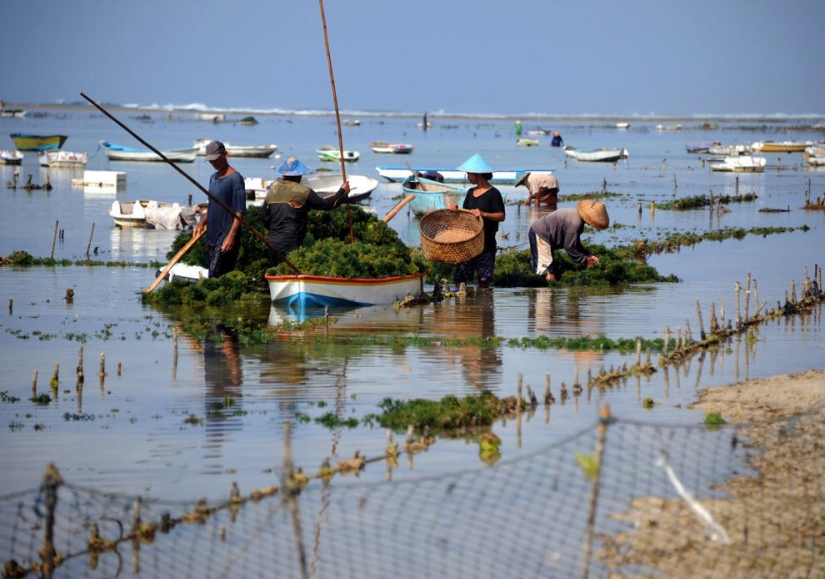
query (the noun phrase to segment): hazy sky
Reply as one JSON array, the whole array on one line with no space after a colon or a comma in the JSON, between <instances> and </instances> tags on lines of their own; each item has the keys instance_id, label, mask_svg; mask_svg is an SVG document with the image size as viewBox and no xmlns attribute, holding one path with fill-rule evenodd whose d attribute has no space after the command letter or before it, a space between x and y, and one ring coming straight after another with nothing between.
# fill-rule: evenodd
<instances>
[{"instance_id":1,"label":"hazy sky","mask_svg":"<svg viewBox=\"0 0 825 579\"><path fill-rule=\"evenodd\" d=\"M368 111L522 114L619 115L804 114L825 115L825 0L585 0L576 2L549 0L327 0L324 5L338 103L341 110ZM98 102L170 105L198 103L217 108L334 110L319 1L212 0L21 0L4 3L0 25L0 100L22 103L82 102L81 91Z\"/></svg>"}]
</instances>

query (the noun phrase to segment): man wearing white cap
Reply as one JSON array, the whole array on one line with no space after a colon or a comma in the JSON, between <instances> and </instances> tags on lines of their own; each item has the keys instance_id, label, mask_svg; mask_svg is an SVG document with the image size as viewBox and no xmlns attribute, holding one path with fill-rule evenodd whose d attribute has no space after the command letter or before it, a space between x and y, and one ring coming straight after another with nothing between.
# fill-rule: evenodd
<instances>
[{"instance_id":1,"label":"man wearing white cap","mask_svg":"<svg viewBox=\"0 0 825 579\"><path fill-rule=\"evenodd\" d=\"M194 235L198 235L203 228L207 226L207 245L209 260L209 278L216 278L234 270L241 244L241 220L246 211L246 199L244 179L239 172L229 165L224 144L219 141L212 141L206 146L205 159L210 162L216 172L211 175L209 185L210 200L215 198L231 209L231 213L216 203L210 202L206 215L202 217L194 231Z\"/></svg>"},{"instance_id":2,"label":"man wearing white cap","mask_svg":"<svg viewBox=\"0 0 825 579\"><path fill-rule=\"evenodd\" d=\"M515 187L523 185L527 187L529 194L524 205L531 205L534 199L538 208L544 203L552 212L557 209L559 186L557 179L553 174L537 172L526 172L519 177L516 182Z\"/></svg>"},{"instance_id":3,"label":"man wearing white cap","mask_svg":"<svg viewBox=\"0 0 825 579\"><path fill-rule=\"evenodd\" d=\"M554 263L553 250L564 249L573 261L589 268L599 264L599 258L589 253L582 244L580 239L585 223L599 230L606 229L609 225L609 217L603 202L591 200L581 200L575 208L563 208L547 214L531 223L528 234L531 252L530 259L530 268L538 275L544 276L547 281L558 281L560 274Z\"/></svg>"}]
</instances>

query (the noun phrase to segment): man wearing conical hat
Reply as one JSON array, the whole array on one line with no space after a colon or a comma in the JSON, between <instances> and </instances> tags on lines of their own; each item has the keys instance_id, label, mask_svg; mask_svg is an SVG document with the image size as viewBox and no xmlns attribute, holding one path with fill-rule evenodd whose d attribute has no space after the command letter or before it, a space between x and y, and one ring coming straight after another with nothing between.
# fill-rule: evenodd
<instances>
[{"instance_id":1,"label":"man wearing conical hat","mask_svg":"<svg viewBox=\"0 0 825 579\"><path fill-rule=\"evenodd\" d=\"M263 223L269 228L268 240L283 256L300 247L306 235L308 214L311 209L330 210L340 205L346 198L350 190L349 181L344 181L336 193L323 197L313 190L301 184L302 176L311 172L302 162L293 156L288 159L277 171L282 177L280 181L274 181L270 186L261 213Z\"/></svg>"},{"instance_id":2,"label":"man wearing conical hat","mask_svg":"<svg viewBox=\"0 0 825 579\"><path fill-rule=\"evenodd\" d=\"M538 275L544 276L547 281L557 281L561 275L554 263L553 250L564 249L573 261L589 268L599 264L599 258L589 253L582 244L580 239L585 223L601 231L609 226L609 217L603 202L591 200L583 200L578 203L576 208L563 208L547 214L533 222L529 229L528 236L531 249L530 268Z\"/></svg>"}]
</instances>

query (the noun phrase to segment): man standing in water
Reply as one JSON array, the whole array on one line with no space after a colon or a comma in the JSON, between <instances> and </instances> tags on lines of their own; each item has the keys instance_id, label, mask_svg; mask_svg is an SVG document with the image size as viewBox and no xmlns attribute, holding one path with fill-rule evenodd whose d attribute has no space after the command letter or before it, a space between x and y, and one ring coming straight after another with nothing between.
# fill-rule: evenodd
<instances>
[{"instance_id":1,"label":"man standing in water","mask_svg":"<svg viewBox=\"0 0 825 579\"><path fill-rule=\"evenodd\" d=\"M216 278L234 270L239 252L241 239L241 220L246 210L244 178L227 162L227 154L224 144L219 141L212 141L206 146L205 159L211 163L216 172L211 175L209 184L210 202L206 213L195 228L193 235L197 236L206 228L210 278ZM217 203L213 203L214 198L230 208L231 213Z\"/></svg>"}]
</instances>

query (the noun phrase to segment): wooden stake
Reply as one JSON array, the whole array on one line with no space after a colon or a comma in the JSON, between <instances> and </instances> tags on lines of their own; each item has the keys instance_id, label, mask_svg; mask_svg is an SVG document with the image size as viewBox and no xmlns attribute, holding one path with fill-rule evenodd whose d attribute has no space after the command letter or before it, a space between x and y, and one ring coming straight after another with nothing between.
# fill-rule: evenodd
<instances>
[{"instance_id":1,"label":"wooden stake","mask_svg":"<svg viewBox=\"0 0 825 579\"><path fill-rule=\"evenodd\" d=\"M58 225L59 221L56 220L55 225L53 240L51 248L50 258L52 258L53 259L55 244L57 236L58 230Z\"/></svg>"}]
</instances>

